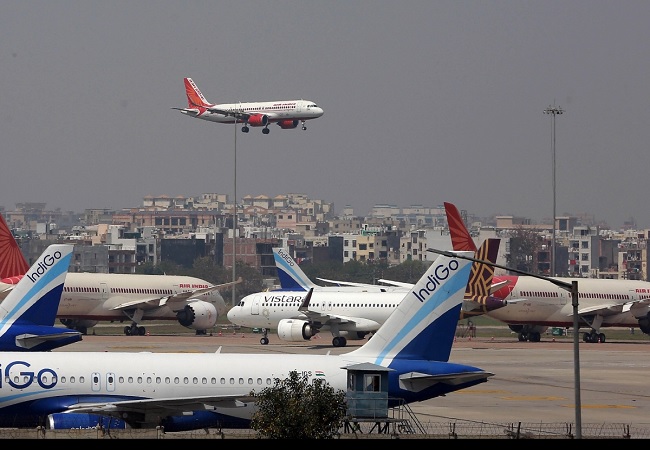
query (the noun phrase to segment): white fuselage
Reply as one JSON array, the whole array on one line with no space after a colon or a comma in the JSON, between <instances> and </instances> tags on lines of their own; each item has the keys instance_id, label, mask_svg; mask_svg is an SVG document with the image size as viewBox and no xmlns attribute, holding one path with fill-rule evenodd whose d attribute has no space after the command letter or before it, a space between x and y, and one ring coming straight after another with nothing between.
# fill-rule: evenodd
<instances>
[{"instance_id":1,"label":"white fuselage","mask_svg":"<svg viewBox=\"0 0 650 450\"><path fill-rule=\"evenodd\" d=\"M407 292L399 290L388 292L368 292L320 291L313 291L309 307L310 310L325 315L332 315L350 318L363 318L364 325L355 328L356 331L373 331L379 328L386 320L405 296ZM247 296L228 312L228 318L233 324L246 327L276 329L280 320L287 319L309 320L307 316L298 310L307 294L303 291L272 291L252 294Z\"/></svg>"},{"instance_id":2,"label":"white fuselage","mask_svg":"<svg viewBox=\"0 0 650 450\"><path fill-rule=\"evenodd\" d=\"M287 101L251 102L239 103L219 104L211 107L214 108L235 113L244 113L254 115L259 114L268 116L270 122L275 122L294 119L301 120L308 120L317 118L323 115L323 110L310 101L304 100L289 100ZM228 123L241 122L241 120L235 118L231 115L206 111L199 114L197 117L207 120L222 123Z\"/></svg>"},{"instance_id":3,"label":"white fuselage","mask_svg":"<svg viewBox=\"0 0 650 450\"><path fill-rule=\"evenodd\" d=\"M113 308L123 303L145 299L159 299L175 294L206 288L212 285L202 280L194 277L163 275L81 273L68 273L65 282L56 318L66 318L105 321L125 320L129 318L122 310ZM143 320L177 320L176 314L171 307L178 307L178 302L169 305L159 306L160 301L156 300L149 303L136 305L144 310ZM215 305L219 315L225 314L225 302L218 292L214 291L195 297Z\"/></svg>"},{"instance_id":4,"label":"white fuselage","mask_svg":"<svg viewBox=\"0 0 650 450\"><path fill-rule=\"evenodd\" d=\"M508 301L506 306L486 313L487 315L509 324L532 324L548 326L569 327L573 325L573 307L571 293L547 281L533 277L511 277L517 281L511 291L504 299ZM567 283L578 280L578 310L582 311L588 308L594 308L606 305L610 307L601 312L593 311L603 316L602 327L638 327L638 317L645 316L650 310L648 305L644 303L633 304L636 301L650 298L650 283L645 281L568 278L554 278ZM502 298L497 290L496 297ZM622 306L629 303L629 309ZM581 326L588 325L581 322Z\"/></svg>"}]
</instances>

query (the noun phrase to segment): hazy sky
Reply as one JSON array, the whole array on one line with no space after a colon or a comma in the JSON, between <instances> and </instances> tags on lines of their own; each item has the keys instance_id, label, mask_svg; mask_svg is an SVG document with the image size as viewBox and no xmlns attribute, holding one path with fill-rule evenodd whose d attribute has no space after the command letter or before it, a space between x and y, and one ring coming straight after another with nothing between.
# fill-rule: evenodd
<instances>
[{"instance_id":1,"label":"hazy sky","mask_svg":"<svg viewBox=\"0 0 650 450\"><path fill-rule=\"evenodd\" d=\"M540 221L553 216L552 116L542 113L552 103L566 111L556 118L557 213L588 213L616 228L632 217L640 227L650 227L649 187L650 154L650 1L585 1L383 1L379 0L315 1L26 1L4 0L0 6L0 205L11 211L18 202L47 202L47 208L82 212L86 208L117 209L140 206L145 195L193 196L208 192L234 194L235 126L192 119L170 108L187 106L182 77L192 77L211 103L305 99L315 101L326 113L308 124L306 129L282 130L274 124L267 136L258 127L237 135L237 196L302 193L334 203L337 212L350 204L360 216L377 204L438 206L447 200L477 216L508 214Z\"/></svg>"}]
</instances>

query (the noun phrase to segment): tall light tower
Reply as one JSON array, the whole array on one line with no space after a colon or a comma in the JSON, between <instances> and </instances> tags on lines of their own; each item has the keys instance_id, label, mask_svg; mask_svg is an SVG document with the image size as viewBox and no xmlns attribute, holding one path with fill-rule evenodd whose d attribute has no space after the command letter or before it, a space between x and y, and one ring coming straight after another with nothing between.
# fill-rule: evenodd
<instances>
[{"instance_id":1,"label":"tall light tower","mask_svg":"<svg viewBox=\"0 0 650 450\"><path fill-rule=\"evenodd\" d=\"M555 122L556 116L564 113L564 111L561 107L551 106L549 105L543 112L546 114L552 114L552 174L553 196L553 214L552 235L551 276L556 276L556 195L556 131Z\"/></svg>"},{"instance_id":2,"label":"tall light tower","mask_svg":"<svg viewBox=\"0 0 650 450\"><path fill-rule=\"evenodd\" d=\"M235 117L234 126L235 131L234 138L234 210L232 226L233 239L232 246L232 282L233 280L231 301L233 308L236 304L236 285L234 284L236 281L236 244L237 222L237 125L238 123Z\"/></svg>"}]
</instances>

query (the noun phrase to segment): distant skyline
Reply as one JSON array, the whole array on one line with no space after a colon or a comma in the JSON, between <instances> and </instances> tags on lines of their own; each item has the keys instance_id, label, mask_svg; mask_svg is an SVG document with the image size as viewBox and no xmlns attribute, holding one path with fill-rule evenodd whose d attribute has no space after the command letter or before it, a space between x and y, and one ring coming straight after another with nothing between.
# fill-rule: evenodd
<instances>
[{"instance_id":1,"label":"distant skyline","mask_svg":"<svg viewBox=\"0 0 650 450\"><path fill-rule=\"evenodd\" d=\"M404 3L381 0L352 0L347 2L279 0L204 3L169 1L113 2L51 1L38 3L6 0L0 15L0 151L0 205L9 210L21 202L46 202L49 208L79 212L89 208L118 209L140 205L144 195L197 195L208 191L234 195L236 153L237 196L298 192L334 203L337 212L349 204L361 216L377 204L438 206L447 200L479 217L508 214L541 223L552 216L552 117L542 112L551 104L566 110L556 118L556 215L588 213L616 230L632 218L639 228L650 228L646 181L650 166L648 88L650 68L650 2L590 0L559 2L408 0ZM194 120L171 108L186 106L183 77L192 77L210 103L301 98L315 101L325 114L302 129L283 130L274 125L267 136L258 127L243 135L238 127Z\"/></svg>"}]
</instances>

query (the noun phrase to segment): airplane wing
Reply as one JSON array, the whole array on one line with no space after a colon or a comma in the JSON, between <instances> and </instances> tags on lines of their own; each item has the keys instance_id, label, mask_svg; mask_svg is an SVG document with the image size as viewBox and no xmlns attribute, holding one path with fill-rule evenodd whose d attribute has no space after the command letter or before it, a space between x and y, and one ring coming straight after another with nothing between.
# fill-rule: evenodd
<instances>
[{"instance_id":1,"label":"airplane wing","mask_svg":"<svg viewBox=\"0 0 650 450\"><path fill-rule=\"evenodd\" d=\"M308 320L330 326L334 324L338 324L355 323L358 330L365 330L372 331L377 329L381 326L378 322L360 317L352 317L340 315L324 313L310 310L309 305L314 288L311 288L300 307L299 306L298 311L307 316Z\"/></svg>"},{"instance_id":2,"label":"airplane wing","mask_svg":"<svg viewBox=\"0 0 650 450\"><path fill-rule=\"evenodd\" d=\"M91 413L115 417L123 419L126 414L142 414L146 417L173 415L178 415L192 411L201 410L213 410L217 408L234 408L246 406L245 404L255 399L249 395L224 395L220 396L204 396L160 399L143 399L86 403L81 403L69 406L66 412L73 413Z\"/></svg>"},{"instance_id":3,"label":"airplane wing","mask_svg":"<svg viewBox=\"0 0 650 450\"><path fill-rule=\"evenodd\" d=\"M319 278L317 277L318 280L329 283L334 284L338 286L344 286L365 287L371 287L375 288L378 286L376 285L361 283L343 281L331 280L323 278Z\"/></svg>"},{"instance_id":4,"label":"airplane wing","mask_svg":"<svg viewBox=\"0 0 650 450\"><path fill-rule=\"evenodd\" d=\"M605 317L624 313L636 308L650 306L650 299L642 299L640 300L635 300L623 303L618 303L612 302L578 309L578 315L583 316L596 315L600 315Z\"/></svg>"},{"instance_id":5,"label":"airplane wing","mask_svg":"<svg viewBox=\"0 0 650 450\"><path fill-rule=\"evenodd\" d=\"M416 372L407 373L400 375L399 380L400 388L415 392L419 392L436 384L441 383L452 385L456 385L482 379L486 379L494 375L493 373L484 371L467 372L434 375Z\"/></svg>"},{"instance_id":6,"label":"airplane wing","mask_svg":"<svg viewBox=\"0 0 650 450\"><path fill-rule=\"evenodd\" d=\"M398 287L409 288L409 289L413 287L413 284L409 283L394 281L392 280L382 279L377 280L382 283Z\"/></svg>"},{"instance_id":7,"label":"airplane wing","mask_svg":"<svg viewBox=\"0 0 650 450\"><path fill-rule=\"evenodd\" d=\"M83 334L80 332L71 330L69 331L62 331L61 333L51 334L38 335L32 334L27 334L17 335L15 338L16 345L23 348L30 349L44 342L49 341L55 341L74 336L80 336Z\"/></svg>"},{"instance_id":8,"label":"airplane wing","mask_svg":"<svg viewBox=\"0 0 650 450\"><path fill-rule=\"evenodd\" d=\"M222 289L229 286L241 283L243 281L241 277L236 280L237 281L212 286L207 288L184 292L168 296L147 298L122 302L110 309L113 310L119 310L132 308L136 307L144 309L152 309L164 306L169 303L173 303L185 301L190 298L210 292Z\"/></svg>"},{"instance_id":9,"label":"airplane wing","mask_svg":"<svg viewBox=\"0 0 650 450\"><path fill-rule=\"evenodd\" d=\"M217 107L206 107L206 110L211 113L220 114L226 116L230 116L243 121L247 121L254 115L240 110L227 110L221 109ZM266 111L262 114L267 117L269 121L273 121L278 119L280 117L275 113L268 111Z\"/></svg>"}]
</instances>

